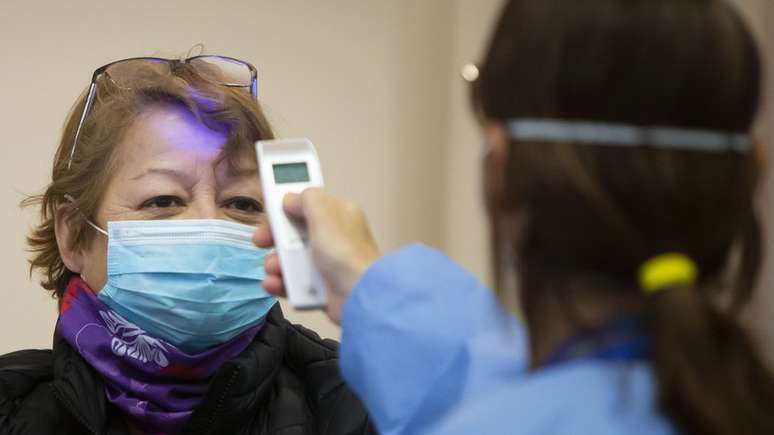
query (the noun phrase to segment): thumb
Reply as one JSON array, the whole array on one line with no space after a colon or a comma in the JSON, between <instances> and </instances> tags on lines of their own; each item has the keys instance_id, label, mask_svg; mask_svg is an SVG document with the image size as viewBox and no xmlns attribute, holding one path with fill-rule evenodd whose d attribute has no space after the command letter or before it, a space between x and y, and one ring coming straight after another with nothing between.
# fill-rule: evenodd
<instances>
[{"instance_id":1,"label":"thumb","mask_svg":"<svg viewBox=\"0 0 774 435\"><path fill-rule=\"evenodd\" d=\"M296 193L290 192L285 195L283 199L283 207L284 211L289 218L293 221L301 223L305 221L302 202L301 195Z\"/></svg>"}]
</instances>

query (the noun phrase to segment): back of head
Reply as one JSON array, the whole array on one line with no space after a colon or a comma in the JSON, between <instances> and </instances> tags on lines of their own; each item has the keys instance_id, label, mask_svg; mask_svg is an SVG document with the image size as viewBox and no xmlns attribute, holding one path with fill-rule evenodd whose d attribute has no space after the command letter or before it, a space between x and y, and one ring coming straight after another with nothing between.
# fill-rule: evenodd
<instances>
[{"instance_id":1,"label":"back of head","mask_svg":"<svg viewBox=\"0 0 774 435\"><path fill-rule=\"evenodd\" d=\"M574 142L511 140L505 193L493 204L492 215L495 241L504 238L516 254L521 303L531 329L544 320L547 299L569 301L591 288L600 295L624 295L635 302L653 343L651 357L661 390L661 406L685 434L774 433L774 381L735 319L739 309L750 299L761 258L761 236L753 202L761 166L754 151L725 150L714 151L615 146ZM722 0L512 0L504 9L475 89L475 104L485 120L506 123L514 118L611 123L647 127L654 126L748 134L758 109L761 84L761 63L755 42L738 13ZM701 274L695 286L676 286L650 298L641 293L637 279L639 267L650 258L669 252L682 252L695 262Z\"/></svg>"}]
</instances>

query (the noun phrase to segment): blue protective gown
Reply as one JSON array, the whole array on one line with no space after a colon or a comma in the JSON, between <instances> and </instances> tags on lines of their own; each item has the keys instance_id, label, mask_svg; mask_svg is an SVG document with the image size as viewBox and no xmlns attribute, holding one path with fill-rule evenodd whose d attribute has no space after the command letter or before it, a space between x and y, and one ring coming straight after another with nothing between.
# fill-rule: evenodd
<instances>
[{"instance_id":1,"label":"blue protective gown","mask_svg":"<svg viewBox=\"0 0 774 435\"><path fill-rule=\"evenodd\" d=\"M505 311L487 288L443 255L422 245L413 245L377 260L354 289L344 308L342 323L341 368L345 378L363 400L382 434L587 434L591 435L622 434L675 434L676 430L656 406L656 389L650 365L644 361L613 361L591 358L574 360L531 372L527 372L528 356L527 337L523 325Z\"/></svg>"}]
</instances>

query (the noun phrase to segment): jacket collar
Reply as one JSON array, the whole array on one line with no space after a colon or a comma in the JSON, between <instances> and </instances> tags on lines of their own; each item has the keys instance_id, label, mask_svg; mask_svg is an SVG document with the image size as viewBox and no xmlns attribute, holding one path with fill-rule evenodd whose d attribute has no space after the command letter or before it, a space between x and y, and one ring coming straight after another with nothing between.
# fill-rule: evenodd
<instances>
[{"instance_id":1,"label":"jacket collar","mask_svg":"<svg viewBox=\"0 0 774 435\"><path fill-rule=\"evenodd\" d=\"M243 421L256 411L258 406L268 398L281 367L286 350L287 324L278 303L267 316L266 324L250 345L239 356L224 364L211 379L204 401L198 406L188 423L185 433L225 433L220 429L237 421ZM55 337L53 351L53 361L54 379L51 384L54 395L82 425L95 434L105 433L110 422L110 418L115 412L106 399L104 382L85 360L62 338Z\"/></svg>"},{"instance_id":2,"label":"jacket collar","mask_svg":"<svg viewBox=\"0 0 774 435\"><path fill-rule=\"evenodd\" d=\"M204 401L197 407L187 425L185 433L195 434L204 433L227 433L230 426L237 422L248 421L257 411L257 407L269 398L281 368L286 349L287 324L278 303L267 316L266 323L253 342L239 356L224 364L214 376Z\"/></svg>"},{"instance_id":3,"label":"jacket collar","mask_svg":"<svg viewBox=\"0 0 774 435\"><path fill-rule=\"evenodd\" d=\"M50 385L54 395L77 420L92 433L97 434L104 432L108 421L108 406L104 390L104 384L101 379L91 367L63 338L55 336L53 348L53 380Z\"/></svg>"}]
</instances>

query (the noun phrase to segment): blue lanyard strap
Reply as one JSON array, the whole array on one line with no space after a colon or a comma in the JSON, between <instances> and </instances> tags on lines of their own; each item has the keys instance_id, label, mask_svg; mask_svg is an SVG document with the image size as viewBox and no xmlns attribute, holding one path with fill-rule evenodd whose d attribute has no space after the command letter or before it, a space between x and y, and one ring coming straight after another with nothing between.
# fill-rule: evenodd
<instances>
[{"instance_id":1,"label":"blue lanyard strap","mask_svg":"<svg viewBox=\"0 0 774 435\"><path fill-rule=\"evenodd\" d=\"M639 319L623 318L612 322L603 327L582 333L571 337L561 344L553 353L545 364L549 366L577 359L594 359L606 361L639 361L648 359L650 352L650 338L643 333Z\"/></svg>"}]
</instances>

